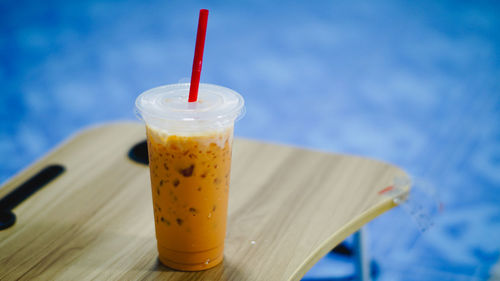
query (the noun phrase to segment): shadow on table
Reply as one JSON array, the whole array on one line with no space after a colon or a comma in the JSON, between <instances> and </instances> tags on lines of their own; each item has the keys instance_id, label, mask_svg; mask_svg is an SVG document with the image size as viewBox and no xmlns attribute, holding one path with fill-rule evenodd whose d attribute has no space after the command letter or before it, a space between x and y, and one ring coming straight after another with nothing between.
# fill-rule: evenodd
<instances>
[{"instance_id":1,"label":"shadow on table","mask_svg":"<svg viewBox=\"0 0 500 281\"><path fill-rule=\"evenodd\" d=\"M175 270L161 264L157 258L156 261L151 270L149 275L144 276L144 280L153 280L159 279L168 278L168 280L246 280L250 278L247 276L239 269L235 265L224 259L222 263L210 269L202 271L196 272L186 272Z\"/></svg>"}]
</instances>

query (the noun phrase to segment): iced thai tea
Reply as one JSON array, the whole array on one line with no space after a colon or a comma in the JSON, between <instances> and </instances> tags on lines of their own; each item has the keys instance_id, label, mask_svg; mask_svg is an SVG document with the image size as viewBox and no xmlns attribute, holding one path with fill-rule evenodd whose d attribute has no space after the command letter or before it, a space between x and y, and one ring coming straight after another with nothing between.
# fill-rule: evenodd
<instances>
[{"instance_id":1,"label":"iced thai tea","mask_svg":"<svg viewBox=\"0 0 500 281\"><path fill-rule=\"evenodd\" d=\"M200 83L198 97L196 102L188 102L189 84L174 84L157 87L144 92L136 99L136 110L138 117L145 121L148 144L150 173L156 236L160 261L171 268L189 271L203 270L213 267L222 261L226 228L226 223L230 177L233 130L235 121L241 117L244 111L244 101L241 95L230 89L216 85Z\"/></svg>"},{"instance_id":2,"label":"iced thai tea","mask_svg":"<svg viewBox=\"0 0 500 281\"><path fill-rule=\"evenodd\" d=\"M160 261L166 265L180 270L201 270L215 266L222 260L226 227L227 206L230 178L232 133L232 127L216 132L188 136L168 135L148 127L147 132L151 182L156 232Z\"/></svg>"}]
</instances>

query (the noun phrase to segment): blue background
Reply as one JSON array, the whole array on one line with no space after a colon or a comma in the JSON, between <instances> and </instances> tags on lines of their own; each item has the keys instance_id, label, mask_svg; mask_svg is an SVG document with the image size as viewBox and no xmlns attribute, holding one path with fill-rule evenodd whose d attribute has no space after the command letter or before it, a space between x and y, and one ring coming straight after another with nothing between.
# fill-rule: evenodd
<instances>
[{"instance_id":1,"label":"blue background","mask_svg":"<svg viewBox=\"0 0 500 281\"><path fill-rule=\"evenodd\" d=\"M202 81L229 87L241 93L247 102L247 115L238 124L236 134L240 136L296 145L333 152L356 154L379 159L399 165L412 175L417 189L426 194L416 205L393 210L368 225L371 257L380 265L379 280L486 280L500 256L500 26L500 3L484 1L405 1L393 0L371 1L191 1L56 1L2 0L0 4L0 126L0 181L4 181L73 133L88 125L111 120L134 120L133 103L139 93L155 86L177 82L190 76L199 8L210 8ZM351 271L348 265L332 265L336 258L327 256L305 276L311 280ZM441 206L441 212L429 211L432 217L422 223L435 225L422 233L410 212L420 204L429 210Z\"/></svg>"}]
</instances>

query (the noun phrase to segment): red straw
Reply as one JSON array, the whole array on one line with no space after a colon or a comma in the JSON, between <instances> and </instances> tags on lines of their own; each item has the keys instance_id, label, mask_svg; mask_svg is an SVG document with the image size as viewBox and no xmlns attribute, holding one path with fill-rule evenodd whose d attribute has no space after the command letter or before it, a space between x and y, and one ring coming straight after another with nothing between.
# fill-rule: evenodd
<instances>
[{"instance_id":1,"label":"red straw","mask_svg":"<svg viewBox=\"0 0 500 281\"><path fill-rule=\"evenodd\" d=\"M188 102L196 102L197 100L200 77L202 66L203 54L205 42L206 33L208 16L209 11L206 9L201 9L200 11L196 42L194 58L193 63L191 80L190 87L189 97Z\"/></svg>"}]
</instances>

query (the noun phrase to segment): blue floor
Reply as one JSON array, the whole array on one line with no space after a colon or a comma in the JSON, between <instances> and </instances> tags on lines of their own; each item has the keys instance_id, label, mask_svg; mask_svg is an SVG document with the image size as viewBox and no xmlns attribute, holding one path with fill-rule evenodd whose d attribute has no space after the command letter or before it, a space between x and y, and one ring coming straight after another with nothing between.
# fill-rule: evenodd
<instances>
[{"instance_id":1,"label":"blue floor","mask_svg":"<svg viewBox=\"0 0 500 281\"><path fill-rule=\"evenodd\" d=\"M0 181L4 181L73 133L88 125L111 120L134 120L133 103L139 93L155 86L176 82L190 76L198 9L210 8L202 81L227 86L241 93L247 102L247 115L238 123L236 134L240 136L291 144L334 152L356 154L379 159L399 165L412 175L417 190L425 195L420 201L391 211L368 225L370 253L379 270L376 280L486 280L500 257L500 60L500 3L491 1L273 1L169 1L113 1L109 0L45 1L5 0L0 3L0 153ZM316 280L349 275L353 266L330 254L305 276L307 280ZM440 210L423 220L411 214L422 203L425 210L435 208Z\"/></svg>"}]
</instances>

